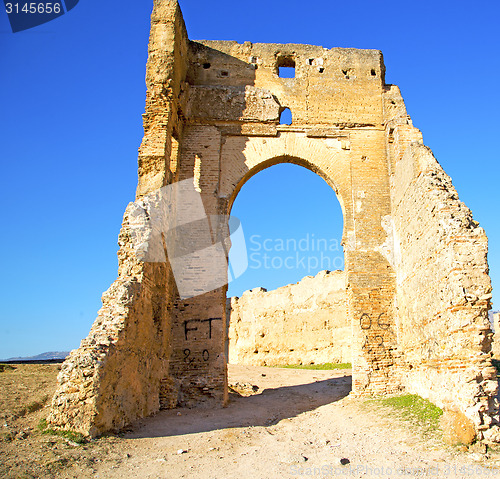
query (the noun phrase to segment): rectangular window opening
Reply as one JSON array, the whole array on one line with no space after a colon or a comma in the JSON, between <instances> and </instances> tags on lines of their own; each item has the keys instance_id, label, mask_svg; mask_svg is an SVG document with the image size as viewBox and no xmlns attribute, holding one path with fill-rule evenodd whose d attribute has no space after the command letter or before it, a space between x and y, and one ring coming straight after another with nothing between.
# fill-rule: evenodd
<instances>
[{"instance_id":1,"label":"rectangular window opening","mask_svg":"<svg viewBox=\"0 0 500 479\"><path fill-rule=\"evenodd\" d=\"M279 67L279 77L282 78L295 78L295 67Z\"/></svg>"},{"instance_id":2,"label":"rectangular window opening","mask_svg":"<svg viewBox=\"0 0 500 479\"><path fill-rule=\"evenodd\" d=\"M277 65L278 75L281 78L295 78L295 67L296 67L294 58L291 56L282 56L278 57L276 67Z\"/></svg>"}]
</instances>

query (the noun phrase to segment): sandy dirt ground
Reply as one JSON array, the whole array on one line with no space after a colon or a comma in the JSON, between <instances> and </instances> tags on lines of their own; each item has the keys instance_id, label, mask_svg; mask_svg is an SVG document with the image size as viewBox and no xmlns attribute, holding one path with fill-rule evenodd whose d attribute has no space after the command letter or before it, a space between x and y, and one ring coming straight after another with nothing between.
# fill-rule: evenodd
<instances>
[{"instance_id":1,"label":"sandy dirt ground","mask_svg":"<svg viewBox=\"0 0 500 479\"><path fill-rule=\"evenodd\" d=\"M65 438L39 433L37 425L48 413L46 396L52 396L58 365L18 365L16 369L0 372L0 477L5 478L176 478L201 478L205 479L240 478L348 477L353 478L431 477L446 478L500 477L500 453L475 446L458 448L443 445L438 431L431 433L399 416L392 408L350 397L351 379L349 370L317 371L230 365L230 383L234 387L228 407L216 409L178 409L160 412L156 416L140 420L122 434L102 438L80 446Z\"/></svg>"}]
</instances>

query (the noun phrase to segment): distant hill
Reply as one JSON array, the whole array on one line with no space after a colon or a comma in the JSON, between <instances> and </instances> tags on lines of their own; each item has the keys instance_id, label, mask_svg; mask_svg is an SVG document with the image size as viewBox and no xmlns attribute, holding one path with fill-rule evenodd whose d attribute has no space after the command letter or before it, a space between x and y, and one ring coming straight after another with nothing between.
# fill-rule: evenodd
<instances>
[{"instance_id":1,"label":"distant hill","mask_svg":"<svg viewBox=\"0 0 500 479\"><path fill-rule=\"evenodd\" d=\"M16 362L25 361L29 362L34 361L60 361L65 359L70 353L66 351L64 352L48 352L42 353L38 355L29 357L16 357L0 360L0 362Z\"/></svg>"}]
</instances>

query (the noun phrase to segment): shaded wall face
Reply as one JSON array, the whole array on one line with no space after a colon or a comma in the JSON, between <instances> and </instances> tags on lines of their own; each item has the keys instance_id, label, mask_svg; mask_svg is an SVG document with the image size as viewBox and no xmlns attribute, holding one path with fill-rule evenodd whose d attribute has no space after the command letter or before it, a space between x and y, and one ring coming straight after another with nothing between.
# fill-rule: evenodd
<instances>
[{"instance_id":1,"label":"shaded wall face","mask_svg":"<svg viewBox=\"0 0 500 479\"><path fill-rule=\"evenodd\" d=\"M343 271L322 271L314 277L310 276L304 278L298 283L285 286L268 292L260 288L245 292L241 297L228 299L229 330L228 339L228 362L234 364L264 365L268 366L351 362L351 354L350 347L352 339L351 327L347 317L347 304L345 275Z\"/></svg>"}]
</instances>

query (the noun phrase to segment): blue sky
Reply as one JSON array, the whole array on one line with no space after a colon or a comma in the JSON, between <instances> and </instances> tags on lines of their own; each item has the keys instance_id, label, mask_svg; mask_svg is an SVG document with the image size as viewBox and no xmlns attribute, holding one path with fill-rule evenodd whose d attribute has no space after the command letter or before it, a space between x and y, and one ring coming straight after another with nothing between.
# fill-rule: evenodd
<instances>
[{"instance_id":1,"label":"blue sky","mask_svg":"<svg viewBox=\"0 0 500 479\"><path fill-rule=\"evenodd\" d=\"M298 281L307 275L314 275L321 270L344 269L344 256L341 244L343 225L343 217L340 204L332 188L318 175L301 166L290 164L279 164L262 171L248 180L238 194L232 208L231 214L240 219L245 237L248 267L244 273L229 284L228 296L239 296L248 289L260 286L269 290ZM241 258L237 255L233 257L231 249L230 261L240 262Z\"/></svg>"},{"instance_id":2,"label":"blue sky","mask_svg":"<svg viewBox=\"0 0 500 479\"><path fill-rule=\"evenodd\" d=\"M88 332L100 306L100 297L117 275L117 239L124 209L134 198L137 176L137 149L141 141L145 94L144 78L152 1L82 0L72 11L49 23L12 35L5 13L0 13L0 155L3 197L1 246L4 258L0 278L0 357L37 354L44 351L73 349ZM424 0L417 2L331 1L302 2L290 0L240 2L180 0L190 38L285 43L304 43L335 47L375 48L384 51L387 83L399 84L414 125L422 130L424 140L451 177L461 197L485 229L490 239L489 261L495 290L500 286L500 228L496 219L500 204L496 195L499 174L498 127L500 62L498 33L499 4L496 0L475 2ZM260 223L262 228L315 222L309 208L302 216L287 214L285 194L291 195L290 201L335 204L335 198L321 180L305 170L303 175L315 195L291 188L272 199L269 192L273 175L287 175L290 185L297 184L297 167L286 170L278 165L254 177L243 189L232 212L239 215L248 234ZM300 279L300 272L271 279L268 272L251 271L231 287L234 292L258 285L273 287ZM333 216L325 226L324 210L320 210L314 227L317 235L329 234L325 227L339 228L340 218ZM267 196L256 210L244 197L253 197L252 188ZM299 238L305 230L288 233Z\"/></svg>"}]
</instances>

